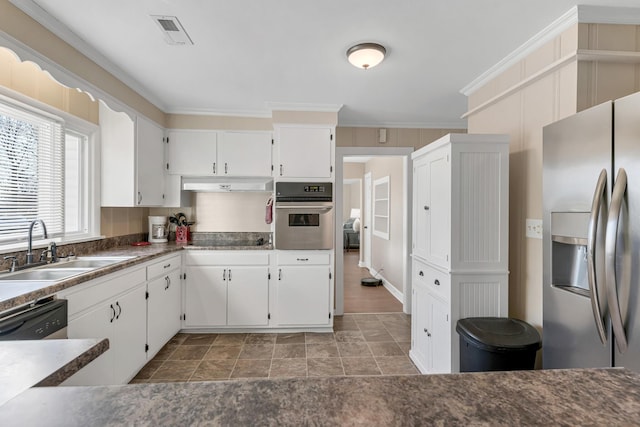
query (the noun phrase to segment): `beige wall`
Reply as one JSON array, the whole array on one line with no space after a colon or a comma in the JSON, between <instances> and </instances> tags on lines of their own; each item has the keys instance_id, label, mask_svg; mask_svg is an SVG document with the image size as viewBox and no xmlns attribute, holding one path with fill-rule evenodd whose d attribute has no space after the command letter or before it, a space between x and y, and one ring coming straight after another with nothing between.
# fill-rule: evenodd
<instances>
[{"instance_id":1,"label":"beige wall","mask_svg":"<svg viewBox=\"0 0 640 427\"><path fill-rule=\"evenodd\" d=\"M356 183L345 184L343 187L343 218L345 219L349 218L350 210L352 208L361 208L362 202L362 192L361 188L363 184L365 166L364 163L343 163L343 179L348 180L359 179L360 181Z\"/></svg>"},{"instance_id":2,"label":"beige wall","mask_svg":"<svg viewBox=\"0 0 640 427\"><path fill-rule=\"evenodd\" d=\"M389 217L389 241L373 235L371 247L371 267L378 272L402 293L403 289L403 207L406 202L403 198L403 157L374 157L365 164L365 172L372 172L372 186L376 179L388 176L390 188L389 203L390 208Z\"/></svg>"},{"instance_id":3,"label":"beige wall","mask_svg":"<svg viewBox=\"0 0 640 427\"><path fill-rule=\"evenodd\" d=\"M378 132L379 128L363 127L338 127L336 130L336 147L412 147L416 149L420 148L432 142L449 133L466 133L466 129L424 129L402 128L387 128L387 143L379 143Z\"/></svg>"},{"instance_id":4,"label":"beige wall","mask_svg":"<svg viewBox=\"0 0 640 427\"><path fill-rule=\"evenodd\" d=\"M640 51L640 27L612 25L580 24L572 27L513 66L469 96L468 133L504 133L510 135L510 225L509 292L510 316L522 318L540 329L542 324L542 240L525 238L525 219L542 219L542 128L546 125L601 102L637 91L640 80L640 68L634 63L597 62L577 61L576 51L579 45L582 49L602 49Z\"/></svg>"},{"instance_id":5,"label":"beige wall","mask_svg":"<svg viewBox=\"0 0 640 427\"><path fill-rule=\"evenodd\" d=\"M271 118L236 117L232 116L193 115L168 114L166 124L168 129L194 129L217 130L273 130Z\"/></svg>"}]
</instances>

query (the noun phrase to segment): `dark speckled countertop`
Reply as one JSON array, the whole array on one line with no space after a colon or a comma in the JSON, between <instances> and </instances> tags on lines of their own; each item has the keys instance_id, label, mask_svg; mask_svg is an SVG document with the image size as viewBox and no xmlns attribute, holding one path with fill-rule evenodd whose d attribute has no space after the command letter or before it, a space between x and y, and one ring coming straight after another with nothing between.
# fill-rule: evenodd
<instances>
[{"instance_id":1,"label":"dark speckled countertop","mask_svg":"<svg viewBox=\"0 0 640 427\"><path fill-rule=\"evenodd\" d=\"M316 378L222 382L142 384L119 386L33 388L0 407L0 425L19 425L84 426L132 425L141 426L209 425L232 426L340 426L358 425L375 426L507 426L548 425L583 426L640 425L640 375L624 369L582 369L576 370L522 371L416 376Z\"/></svg>"},{"instance_id":2,"label":"dark speckled countertop","mask_svg":"<svg viewBox=\"0 0 640 427\"><path fill-rule=\"evenodd\" d=\"M36 281L16 283L12 282L0 284L0 312L31 302L84 282L118 271L124 268L130 267L176 251L181 251L183 247L170 243L165 244L157 244L146 246L121 246L91 254L91 256L119 257L125 256L134 258L123 261L60 281L54 282L40 282ZM63 267L63 261L59 264Z\"/></svg>"},{"instance_id":3,"label":"dark speckled countertop","mask_svg":"<svg viewBox=\"0 0 640 427\"><path fill-rule=\"evenodd\" d=\"M184 249L193 250L272 250L273 246L267 243L259 246L250 242L246 244L231 244L227 241L220 241L221 243L214 241L201 241L196 245L178 245L174 243L156 244L145 246L118 246L111 249L94 252L86 256L123 257L135 257L124 261L120 262L60 281L51 283L41 282L4 283L0 284L0 312L22 305L26 304L68 288L82 283L120 270L129 267Z\"/></svg>"}]
</instances>

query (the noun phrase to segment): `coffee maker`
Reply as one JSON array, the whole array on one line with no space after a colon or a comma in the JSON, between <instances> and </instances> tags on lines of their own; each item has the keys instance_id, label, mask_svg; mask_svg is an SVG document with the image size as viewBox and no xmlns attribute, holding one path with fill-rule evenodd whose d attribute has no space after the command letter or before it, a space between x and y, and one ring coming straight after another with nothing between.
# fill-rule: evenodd
<instances>
[{"instance_id":1,"label":"coffee maker","mask_svg":"<svg viewBox=\"0 0 640 427\"><path fill-rule=\"evenodd\" d=\"M166 216L148 216L149 230L148 242L152 243L166 243L168 240L168 221Z\"/></svg>"}]
</instances>

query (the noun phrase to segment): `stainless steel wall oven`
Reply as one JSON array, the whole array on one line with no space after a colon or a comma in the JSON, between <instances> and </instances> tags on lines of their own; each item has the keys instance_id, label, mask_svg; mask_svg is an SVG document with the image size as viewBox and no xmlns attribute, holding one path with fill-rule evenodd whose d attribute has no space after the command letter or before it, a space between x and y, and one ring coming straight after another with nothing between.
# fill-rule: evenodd
<instances>
[{"instance_id":1,"label":"stainless steel wall oven","mask_svg":"<svg viewBox=\"0 0 640 427\"><path fill-rule=\"evenodd\" d=\"M308 182L276 182L275 221L275 249L333 249L334 219L333 185L329 182L312 183Z\"/></svg>"}]
</instances>

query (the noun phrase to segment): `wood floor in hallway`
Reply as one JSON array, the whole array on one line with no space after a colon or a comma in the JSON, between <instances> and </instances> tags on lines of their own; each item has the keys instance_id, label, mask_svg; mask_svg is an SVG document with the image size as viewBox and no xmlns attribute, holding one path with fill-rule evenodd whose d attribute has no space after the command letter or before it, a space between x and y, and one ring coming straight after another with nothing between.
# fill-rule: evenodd
<instances>
[{"instance_id":1,"label":"wood floor in hallway","mask_svg":"<svg viewBox=\"0 0 640 427\"><path fill-rule=\"evenodd\" d=\"M388 291L382 286L376 286L374 287L361 285L361 279L365 277L371 277L367 269L358 267L359 257L359 252L351 250L348 252L344 252L344 313L378 313L403 312L402 303L398 300Z\"/></svg>"}]
</instances>

